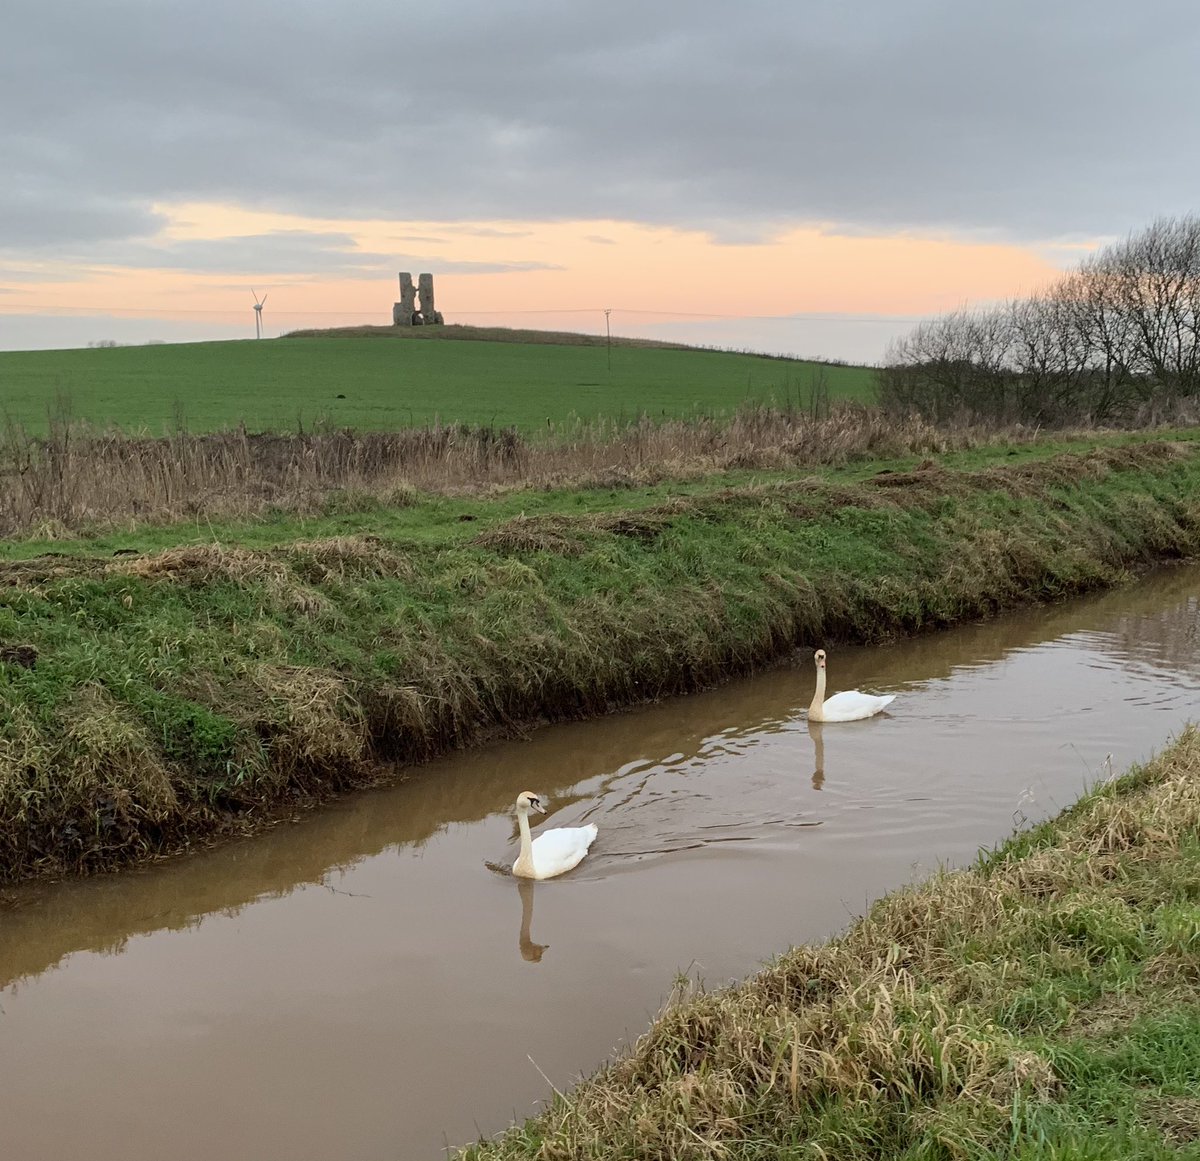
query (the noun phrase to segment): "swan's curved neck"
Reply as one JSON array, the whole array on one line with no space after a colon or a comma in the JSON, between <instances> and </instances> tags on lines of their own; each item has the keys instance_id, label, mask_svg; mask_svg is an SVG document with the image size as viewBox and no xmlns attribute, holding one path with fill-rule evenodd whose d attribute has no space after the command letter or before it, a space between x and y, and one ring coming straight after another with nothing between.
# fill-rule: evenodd
<instances>
[{"instance_id":1,"label":"swan's curved neck","mask_svg":"<svg viewBox=\"0 0 1200 1161\"><path fill-rule=\"evenodd\" d=\"M531 869L533 864L532 849L532 840L527 811L518 811L518 820L520 832L520 847L519 858L522 863L527 863Z\"/></svg>"},{"instance_id":2,"label":"swan's curved neck","mask_svg":"<svg viewBox=\"0 0 1200 1161\"><path fill-rule=\"evenodd\" d=\"M826 681L826 671L824 667L817 666L816 687L814 697L809 709L809 719L815 721L821 721L823 717L823 704L825 699Z\"/></svg>"}]
</instances>

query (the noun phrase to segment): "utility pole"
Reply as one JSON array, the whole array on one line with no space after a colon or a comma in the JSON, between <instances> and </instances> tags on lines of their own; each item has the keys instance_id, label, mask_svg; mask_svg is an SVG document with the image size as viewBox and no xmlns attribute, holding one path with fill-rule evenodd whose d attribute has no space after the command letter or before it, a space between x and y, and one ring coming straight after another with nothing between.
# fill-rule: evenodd
<instances>
[{"instance_id":1,"label":"utility pole","mask_svg":"<svg viewBox=\"0 0 1200 1161\"><path fill-rule=\"evenodd\" d=\"M606 317L606 338L607 354L608 370L611 374L611 331L610 322L611 308L607 308L604 312Z\"/></svg>"}]
</instances>

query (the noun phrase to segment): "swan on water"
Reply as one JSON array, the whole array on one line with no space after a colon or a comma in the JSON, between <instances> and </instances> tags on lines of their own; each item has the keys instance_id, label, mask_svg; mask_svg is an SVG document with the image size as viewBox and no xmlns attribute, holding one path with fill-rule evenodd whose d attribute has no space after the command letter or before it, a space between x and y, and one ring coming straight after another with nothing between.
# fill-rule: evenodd
<instances>
[{"instance_id":1,"label":"swan on water","mask_svg":"<svg viewBox=\"0 0 1200 1161\"><path fill-rule=\"evenodd\" d=\"M573 828L556 828L541 833L535 841L530 837L529 814L531 809L542 814L546 812L539 795L530 791L524 791L518 796L515 807L520 830L520 852L512 867L512 874L523 878L541 880L557 876L574 868L584 857L597 834L596 824Z\"/></svg>"},{"instance_id":2,"label":"swan on water","mask_svg":"<svg viewBox=\"0 0 1200 1161\"><path fill-rule=\"evenodd\" d=\"M825 700L826 678L826 652L819 648L814 655L817 674L815 694L808 713L809 722L842 722L860 720L877 714L894 700L895 695L880 696L865 694L857 690L840 692Z\"/></svg>"}]
</instances>

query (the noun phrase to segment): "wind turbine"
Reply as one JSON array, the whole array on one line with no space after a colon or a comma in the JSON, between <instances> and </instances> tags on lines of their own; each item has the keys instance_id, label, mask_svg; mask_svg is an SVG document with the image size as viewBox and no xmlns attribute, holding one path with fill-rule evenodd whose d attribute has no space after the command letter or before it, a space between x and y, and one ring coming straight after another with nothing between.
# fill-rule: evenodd
<instances>
[{"instance_id":1,"label":"wind turbine","mask_svg":"<svg viewBox=\"0 0 1200 1161\"><path fill-rule=\"evenodd\" d=\"M261 338L262 332L262 315L263 307L267 298L267 294L264 294L262 300L259 300L256 293L252 287L252 294L255 300L255 304L253 308L255 313L256 339Z\"/></svg>"}]
</instances>

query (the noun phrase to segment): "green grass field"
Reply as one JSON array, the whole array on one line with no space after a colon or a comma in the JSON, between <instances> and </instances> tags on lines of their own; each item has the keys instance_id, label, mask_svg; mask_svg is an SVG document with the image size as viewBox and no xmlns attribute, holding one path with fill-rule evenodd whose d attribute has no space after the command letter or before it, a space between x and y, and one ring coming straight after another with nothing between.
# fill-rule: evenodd
<instances>
[{"instance_id":1,"label":"green grass field","mask_svg":"<svg viewBox=\"0 0 1200 1161\"><path fill-rule=\"evenodd\" d=\"M645 413L654 416L727 413L747 401L806 400L821 376L830 399L873 399L874 379L871 369L702 350L613 345L610 356L604 346L502 341L373 341L362 338L329 337L0 353L0 412L32 431L43 430L58 398L67 397L72 417L160 434L181 415L190 431L214 430L244 421L248 429L284 431L326 420L339 428L382 429L441 422L514 426L530 432L577 418L619 421Z\"/></svg>"}]
</instances>

